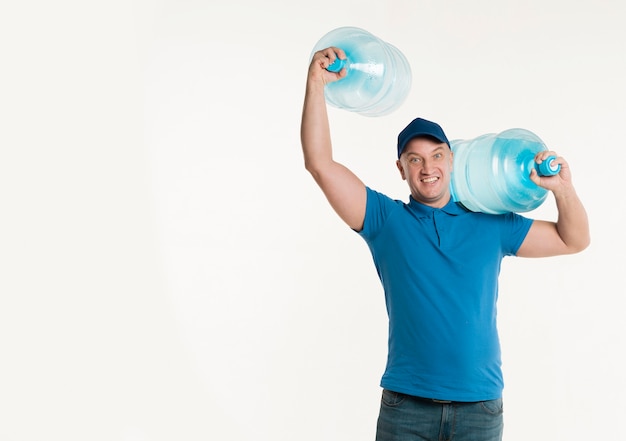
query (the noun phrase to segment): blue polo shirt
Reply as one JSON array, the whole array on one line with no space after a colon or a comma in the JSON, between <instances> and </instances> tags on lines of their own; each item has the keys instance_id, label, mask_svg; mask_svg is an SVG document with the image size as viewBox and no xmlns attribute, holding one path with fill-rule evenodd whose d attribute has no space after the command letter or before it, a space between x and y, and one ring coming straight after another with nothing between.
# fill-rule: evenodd
<instances>
[{"instance_id":1,"label":"blue polo shirt","mask_svg":"<svg viewBox=\"0 0 626 441\"><path fill-rule=\"evenodd\" d=\"M386 369L380 385L389 390L416 396L455 401L482 401L501 397L503 387L500 346L496 325L496 305L498 294L498 278L503 257L516 254L532 223L531 219L512 213L497 215L471 212L452 201L440 209L424 205L411 198L408 204L390 198L367 187L367 206L363 229L359 233L368 244L384 290L389 323L388 357Z\"/></svg>"}]
</instances>

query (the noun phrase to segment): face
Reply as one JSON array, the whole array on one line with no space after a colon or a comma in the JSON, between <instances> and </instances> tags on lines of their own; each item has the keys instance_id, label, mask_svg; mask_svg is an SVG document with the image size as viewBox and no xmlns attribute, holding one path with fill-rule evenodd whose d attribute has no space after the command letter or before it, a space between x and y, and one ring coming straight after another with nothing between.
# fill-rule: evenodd
<instances>
[{"instance_id":1,"label":"face","mask_svg":"<svg viewBox=\"0 0 626 441\"><path fill-rule=\"evenodd\" d=\"M453 165L453 154L447 144L426 138L413 138L406 146L396 164L401 174L403 180L407 181L413 198L417 201L433 207L440 208L446 205L450 199L450 182Z\"/></svg>"}]
</instances>

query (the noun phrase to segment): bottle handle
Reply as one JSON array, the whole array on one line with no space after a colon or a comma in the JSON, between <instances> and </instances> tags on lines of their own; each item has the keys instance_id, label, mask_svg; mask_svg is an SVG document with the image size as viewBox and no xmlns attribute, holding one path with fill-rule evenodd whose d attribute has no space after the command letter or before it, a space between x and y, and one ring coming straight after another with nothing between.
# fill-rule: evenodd
<instances>
[{"instance_id":1,"label":"bottle handle","mask_svg":"<svg viewBox=\"0 0 626 441\"><path fill-rule=\"evenodd\" d=\"M539 176L552 176L556 175L560 172L561 168L560 164L553 165L552 163L557 157L553 155L547 158L540 164L535 163L535 168Z\"/></svg>"}]
</instances>

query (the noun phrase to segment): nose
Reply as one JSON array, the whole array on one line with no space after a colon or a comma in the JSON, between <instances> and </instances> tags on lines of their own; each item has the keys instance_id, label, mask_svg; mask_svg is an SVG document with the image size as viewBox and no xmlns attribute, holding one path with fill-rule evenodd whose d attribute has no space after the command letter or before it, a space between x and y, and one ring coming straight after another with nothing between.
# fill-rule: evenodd
<instances>
[{"instance_id":1,"label":"nose","mask_svg":"<svg viewBox=\"0 0 626 441\"><path fill-rule=\"evenodd\" d=\"M427 175L431 173L433 166L433 164L431 160L429 159L424 159L422 165L422 173Z\"/></svg>"}]
</instances>

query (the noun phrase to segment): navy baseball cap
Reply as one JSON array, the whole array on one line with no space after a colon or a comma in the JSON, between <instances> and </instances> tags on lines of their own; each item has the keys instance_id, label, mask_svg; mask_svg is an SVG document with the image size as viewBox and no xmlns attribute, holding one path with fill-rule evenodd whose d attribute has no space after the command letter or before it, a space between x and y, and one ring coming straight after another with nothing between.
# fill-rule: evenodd
<instances>
[{"instance_id":1,"label":"navy baseball cap","mask_svg":"<svg viewBox=\"0 0 626 441\"><path fill-rule=\"evenodd\" d=\"M423 136L432 137L440 142L445 143L450 147L450 144L442 128L436 123L420 118L416 118L404 129L402 130L398 136L398 143L397 147L398 153L398 158L400 158L401 154L409 141L416 137Z\"/></svg>"}]
</instances>

